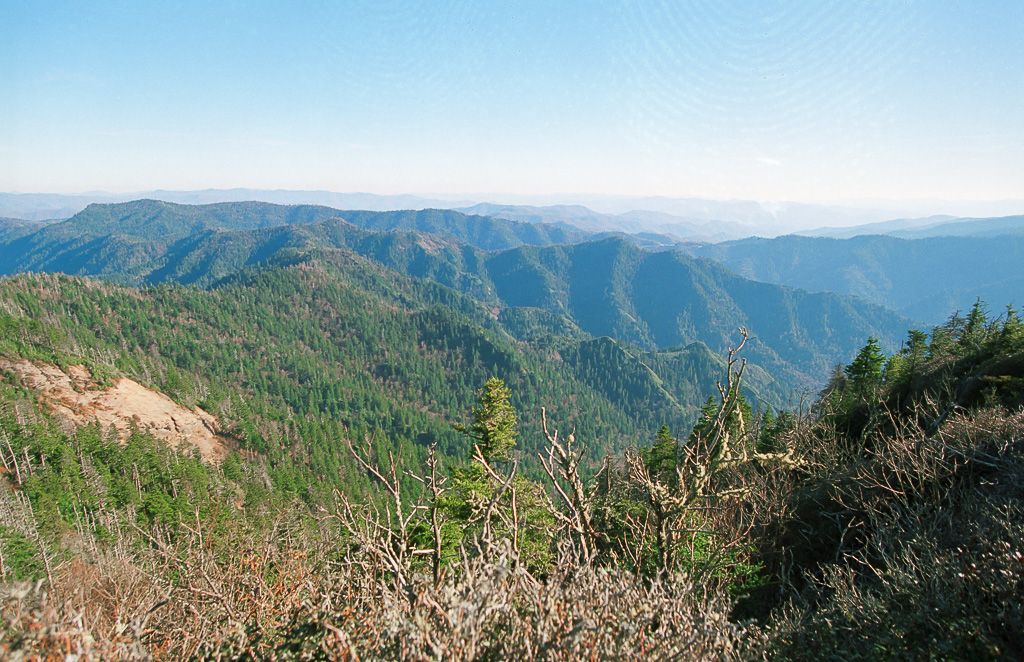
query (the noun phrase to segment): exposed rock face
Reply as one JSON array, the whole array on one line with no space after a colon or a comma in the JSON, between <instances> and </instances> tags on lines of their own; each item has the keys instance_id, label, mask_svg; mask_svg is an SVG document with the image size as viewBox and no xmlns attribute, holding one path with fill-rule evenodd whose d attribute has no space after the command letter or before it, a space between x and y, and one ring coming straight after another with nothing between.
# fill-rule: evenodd
<instances>
[{"instance_id":1,"label":"exposed rock face","mask_svg":"<svg viewBox=\"0 0 1024 662\"><path fill-rule=\"evenodd\" d=\"M175 446L184 442L197 448L206 460L217 462L225 455L225 448L215 417L200 409L187 410L162 393L146 388L129 378L120 378L110 387L102 388L83 366L71 366L65 371L53 365L25 360L11 360L0 357L0 370L13 372L19 376L24 386L36 392L41 401L57 418L79 426L98 421L106 430L112 426L123 439L127 438L132 424Z\"/></svg>"}]
</instances>

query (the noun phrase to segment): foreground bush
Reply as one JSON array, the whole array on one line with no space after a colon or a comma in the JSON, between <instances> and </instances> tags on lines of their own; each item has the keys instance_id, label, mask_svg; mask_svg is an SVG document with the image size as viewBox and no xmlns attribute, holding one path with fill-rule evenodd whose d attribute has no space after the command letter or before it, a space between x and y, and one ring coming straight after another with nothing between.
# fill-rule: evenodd
<instances>
[{"instance_id":1,"label":"foreground bush","mask_svg":"<svg viewBox=\"0 0 1024 662\"><path fill-rule=\"evenodd\" d=\"M581 567L564 555L556 566L564 572L539 581L523 567L507 547L492 559L467 559L445 574L438 586L427 576L417 576L405 586L358 563L314 570L303 560L274 591L260 590L258 575L237 576L241 564L229 562L173 567L175 558L135 557L137 575L128 577L131 567L106 559L95 565L57 574L53 594L42 583L9 585L0 595L4 629L0 651L6 659L62 659L69 654L80 660L146 660L151 658L233 660L359 659L363 660L652 659L735 660L750 658L758 649L758 640L728 618L733 603L727 595L699 588L682 576L650 582L622 570ZM283 570L286 560L268 560ZM177 587L165 582L177 574Z\"/></svg>"},{"instance_id":2,"label":"foreground bush","mask_svg":"<svg viewBox=\"0 0 1024 662\"><path fill-rule=\"evenodd\" d=\"M287 627L236 643L210 655L211 659L251 660L330 659L486 660L535 659L542 660L631 659L740 660L750 656L757 648L743 628L729 621L731 602L724 594L708 594L682 577L650 583L622 571L585 568L540 582L518 565L508 550L493 560L470 559L436 585L422 577L401 593L387 583L378 583L371 592L353 592L365 582L343 580L336 593L322 595L320 603L298 609Z\"/></svg>"},{"instance_id":3,"label":"foreground bush","mask_svg":"<svg viewBox=\"0 0 1024 662\"><path fill-rule=\"evenodd\" d=\"M827 499L817 497L814 519L824 535L802 547L815 547L820 560L798 569L806 583L794 581L790 590L800 590L793 600L770 616L771 658L794 660L840 659L849 660L920 659L978 660L1019 659L1024 655L1024 536L1024 414L995 408L951 416L934 436L911 426L876 436L869 454L845 465L841 478L830 487ZM807 518L792 525L807 527Z\"/></svg>"}]
</instances>

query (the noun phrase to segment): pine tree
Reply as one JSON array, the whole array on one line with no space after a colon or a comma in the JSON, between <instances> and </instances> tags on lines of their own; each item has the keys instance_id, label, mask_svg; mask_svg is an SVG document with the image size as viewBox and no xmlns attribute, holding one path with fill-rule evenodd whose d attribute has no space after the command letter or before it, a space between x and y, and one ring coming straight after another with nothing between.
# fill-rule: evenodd
<instances>
[{"instance_id":1,"label":"pine tree","mask_svg":"<svg viewBox=\"0 0 1024 662\"><path fill-rule=\"evenodd\" d=\"M694 443L700 438L712 436L715 432L715 426L719 407L719 403L713 396L709 396L702 407L700 417L691 432L688 443ZM736 400L736 406L726 416L723 422L726 431L731 435L737 435L748 428L748 424L753 418L751 406L744 396L739 394Z\"/></svg>"},{"instance_id":2,"label":"pine tree","mask_svg":"<svg viewBox=\"0 0 1024 662\"><path fill-rule=\"evenodd\" d=\"M854 360L846 367L845 372L849 380L850 386L854 393L864 395L871 389L880 384L882 376L882 368L885 363L886 358L874 336L869 336L867 341Z\"/></svg>"},{"instance_id":3,"label":"pine tree","mask_svg":"<svg viewBox=\"0 0 1024 662\"><path fill-rule=\"evenodd\" d=\"M998 338L999 345L1001 350L1007 352L1019 351L1024 345L1024 325L1018 313L1011 305L1007 305L1006 313Z\"/></svg>"},{"instance_id":4,"label":"pine tree","mask_svg":"<svg viewBox=\"0 0 1024 662\"><path fill-rule=\"evenodd\" d=\"M987 331L987 326L988 318L984 302L978 297L968 314L962 337L959 344L967 351L977 351L981 346L984 341Z\"/></svg>"},{"instance_id":5,"label":"pine tree","mask_svg":"<svg viewBox=\"0 0 1024 662\"><path fill-rule=\"evenodd\" d=\"M516 446L517 428L517 415L510 403L511 392L501 379L492 376L478 393L478 405L473 412L473 422L468 428L461 424L456 424L455 428L466 434L477 443L481 453L488 462L495 460L508 460L510 451Z\"/></svg>"},{"instance_id":6,"label":"pine tree","mask_svg":"<svg viewBox=\"0 0 1024 662\"><path fill-rule=\"evenodd\" d=\"M657 433L654 445L649 450L647 456L647 467L652 476L667 474L674 472L677 464L677 441L672 435L667 425L663 425Z\"/></svg>"},{"instance_id":7,"label":"pine tree","mask_svg":"<svg viewBox=\"0 0 1024 662\"><path fill-rule=\"evenodd\" d=\"M766 407L760 422L760 429L758 435L757 452L764 453L784 452L785 448L784 436L786 432L793 428L794 422L792 414L787 411L779 411L777 415L773 415L771 407Z\"/></svg>"},{"instance_id":8,"label":"pine tree","mask_svg":"<svg viewBox=\"0 0 1024 662\"><path fill-rule=\"evenodd\" d=\"M888 361L885 368L885 380L888 385L895 385L904 384L912 379L926 359L928 350L928 334L919 330L910 330L906 341L898 354L894 354Z\"/></svg>"}]
</instances>

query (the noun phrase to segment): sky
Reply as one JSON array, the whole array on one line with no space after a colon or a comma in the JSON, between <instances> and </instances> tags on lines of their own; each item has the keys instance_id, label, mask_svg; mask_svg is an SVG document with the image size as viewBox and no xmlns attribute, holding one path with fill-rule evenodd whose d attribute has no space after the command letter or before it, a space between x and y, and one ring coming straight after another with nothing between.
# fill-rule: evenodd
<instances>
[{"instance_id":1,"label":"sky","mask_svg":"<svg viewBox=\"0 0 1024 662\"><path fill-rule=\"evenodd\" d=\"M0 0L0 191L65 193L181 190L235 187L433 195L580 193L769 200L828 201L865 198L1024 199L1024 2L756 0L557 3L444 0L359 0L327 2L47 2Z\"/></svg>"}]
</instances>

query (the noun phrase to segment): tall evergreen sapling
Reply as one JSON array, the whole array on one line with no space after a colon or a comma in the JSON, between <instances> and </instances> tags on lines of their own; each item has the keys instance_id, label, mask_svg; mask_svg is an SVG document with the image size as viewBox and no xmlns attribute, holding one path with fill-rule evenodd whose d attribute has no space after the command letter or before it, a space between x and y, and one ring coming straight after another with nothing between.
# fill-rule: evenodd
<instances>
[{"instance_id":1,"label":"tall evergreen sapling","mask_svg":"<svg viewBox=\"0 0 1024 662\"><path fill-rule=\"evenodd\" d=\"M886 361L886 356L882 351L878 342L873 336L869 336L865 345L859 352L852 363L846 367L845 372L849 380L849 385L856 394L867 395L872 389L880 384L882 376L882 369Z\"/></svg>"},{"instance_id":2,"label":"tall evergreen sapling","mask_svg":"<svg viewBox=\"0 0 1024 662\"><path fill-rule=\"evenodd\" d=\"M656 476L666 476L674 474L678 461L678 442L671 433L667 425L662 425L657 434L654 444L647 453L647 464L649 472Z\"/></svg>"},{"instance_id":3,"label":"tall evergreen sapling","mask_svg":"<svg viewBox=\"0 0 1024 662\"><path fill-rule=\"evenodd\" d=\"M516 446L517 428L517 414L510 403L511 391L501 379L492 376L478 393L478 403L473 412L473 422L468 428L463 424L456 424L455 429L466 434L477 443L481 453L488 462L495 460L503 461L509 459L510 451Z\"/></svg>"}]
</instances>

